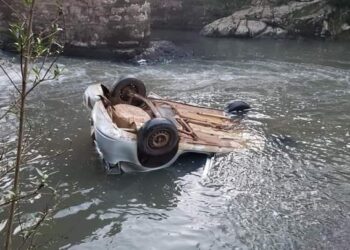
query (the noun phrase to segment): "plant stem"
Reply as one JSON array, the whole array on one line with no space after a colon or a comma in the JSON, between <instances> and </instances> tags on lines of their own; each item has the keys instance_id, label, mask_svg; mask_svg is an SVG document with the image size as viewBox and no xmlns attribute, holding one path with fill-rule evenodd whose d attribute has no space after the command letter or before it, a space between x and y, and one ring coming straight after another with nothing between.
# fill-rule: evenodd
<instances>
[{"instance_id":1,"label":"plant stem","mask_svg":"<svg viewBox=\"0 0 350 250\"><path fill-rule=\"evenodd\" d=\"M15 171L13 187L13 192L16 198L19 194L19 177L22 154L22 149L23 139L25 127L24 120L25 122L25 109L26 93L28 77L28 70L32 52L31 49L31 43L33 20L33 14L34 10L35 0L33 0L30 5L28 26L26 31L27 33L28 40L24 46L25 50L25 54L20 54L21 58L24 57L24 61L22 77L22 85L20 103L20 114L19 121L18 136L16 158ZM11 203L9 214L9 218L7 224L7 229L5 245L5 249L7 250L11 249L12 243L13 220L15 212L17 200L13 199Z\"/></svg>"}]
</instances>

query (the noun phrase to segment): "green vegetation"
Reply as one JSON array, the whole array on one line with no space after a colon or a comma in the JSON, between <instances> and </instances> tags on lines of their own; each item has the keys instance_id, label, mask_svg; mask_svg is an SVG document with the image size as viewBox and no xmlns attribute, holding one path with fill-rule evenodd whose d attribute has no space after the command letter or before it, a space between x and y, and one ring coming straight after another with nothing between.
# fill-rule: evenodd
<instances>
[{"instance_id":1,"label":"green vegetation","mask_svg":"<svg viewBox=\"0 0 350 250\"><path fill-rule=\"evenodd\" d=\"M5 63L0 63L0 71L8 78L8 82L13 88L16 93L14 103L5 114L1 115L0 119L7 119L10 115L17 120L17 138L14 145L2 145L0 151L0 179L9 179L12 183L12 189L0 188L0 208L3 211L7 210L8 214L6 228L5 238L0 247L5 249L24 248L33 248L35 236L40 225L45 222L50 212L48 207L42 211L35 207L35 213L33 220L29 223L22 217L20 209L31 204L40 197L46 195L55 195L55 190L48 186L47 181L49 174L36 168L37 175L30 178L23 178L22 170L33 160L32 156L29 152L33 149L33 141L29 140L30 127L27 112L28 96L32 91L45 82L57 79L61 72L56 62L62 48L56 39L61 30L57 25L57 18L38 34L34 33L33 26L35 16L36 0L26 0L22 2L23 9L18 9L14 8L10 1L0 0L0 4L10 9L17 21L11 24L9 32L12 37L13 42L12 46L17 53L19 63L19 67L15 76L10 72L17 69L9 69ZM22 238L20 243L18 236ZM16 247L11 243L16 243ZM15 152L13 155L9 152ZM18 228L15 236L16 228Z\"/></svg>"}]
</instances>

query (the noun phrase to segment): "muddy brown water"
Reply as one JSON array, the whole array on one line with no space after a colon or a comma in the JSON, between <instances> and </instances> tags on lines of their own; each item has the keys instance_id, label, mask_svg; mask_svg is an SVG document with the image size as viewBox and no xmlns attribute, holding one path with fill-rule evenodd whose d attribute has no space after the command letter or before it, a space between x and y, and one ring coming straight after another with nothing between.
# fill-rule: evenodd
<instances>
[{"instance_id":1,"label":"muddy brown water","mask_svg":"<svg viewBox=\"0 0 350 250\"><path fill-rule=\"evenodd\" d=\"M56 82L50 82L33 93L30 101L29 112L32 119L36 121L32 137L48 132L39 140L36 154L47 155L65 149L69 150L61 156L33 164L51 173L49 180L52 185L57 187L61 200L52 220L41 231L38 241L42 249L347 249L350 243L350 47L348 43L313 41L238 40L202 38L192 33L184 32L157 32L155 38L167 38L193 52L193 58L149 66L139 67L107 61L99 61L83 59L61 58L59 63L66 68L63 76ZM241 99L249 102L254 109L245 117L244 122L250 129L264 138L265 147L261 150L253 149L215 157L214 164L208 168L204 168L206 158L189 154L168 169L151 173L116 176L106 176L101 166L101 161L92 144L89 135L89 111L82 106L82 93L87 86L98 81L110 85L121 75L133 74L145 82L148 90L181 101L222 108L228 100ZM10 89L1 73L0 107L4 108L8 102ZM1 124L1 136L10 141L14 123L11 119ZM24 216L29 217L35 208L24 210ZM6 216L1 209L1 224ZM46 206L43 201L37 208ZM6 186L6 182L1 184L2 189Z\"/></svg>"}]
</instances>

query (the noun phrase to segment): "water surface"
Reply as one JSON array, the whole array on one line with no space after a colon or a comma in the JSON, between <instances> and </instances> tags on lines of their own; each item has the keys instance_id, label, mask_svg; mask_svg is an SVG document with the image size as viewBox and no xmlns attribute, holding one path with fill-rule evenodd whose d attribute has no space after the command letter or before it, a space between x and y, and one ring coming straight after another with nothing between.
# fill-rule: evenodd
<instances>
[{"instance_id":1,"label":"water surface","mask_svg":"<svg viewBox=\"0 0 350 250\"><path fill-rule=\"evenodd\" d=\"M55 171L50 177L50 183L56 187L62 199L51 222L41 230L43 234L39 239L40 248L55 249L250 249L346 249L350 243L350 46L344 43L311 41L238 40L202 38L192 33L182 32L160 32L155 34L155 38L170 38L176 43L193 52L194 58L155 65L138 67L107 61L61 58L59 63L66 68L64 75L57 81L49 83L36 90L31 97L29 111L36 124L33 135L48 132L37 144L39 153L45 155L67 149L61 156L47 160L41 169ZM101 166L101 161L92 144L89 135L89 113L82 105L82 93L89 84L101 82L111 86L120 75L133 74L145 82L148 90L173 99L203 105L222 108L228 100L243 99L253 106L253 111L246 116L244 122L250 129L264 138L265 146L263 150L252 149L215 157L214 164L208 168L204 168L206 158L192 155L186 156L169 169L150 173L118 176L106 176ZM0 107L7 106L10 89L0 73ZM13 123L2 123L1 134L13 129Z\"/></svg>"}]
</instances>

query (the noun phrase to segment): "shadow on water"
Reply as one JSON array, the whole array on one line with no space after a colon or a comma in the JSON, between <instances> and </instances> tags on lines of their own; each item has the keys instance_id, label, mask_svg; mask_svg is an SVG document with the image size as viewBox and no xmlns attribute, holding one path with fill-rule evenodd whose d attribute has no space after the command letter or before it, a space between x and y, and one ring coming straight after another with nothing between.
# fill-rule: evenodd
<instances>
[{"instance_id":1,"label":"shadow on water","mask_svg":"<svg viewBox=\"0 0 350 250\"><path fill-rule=\"evenodd\" d=\"M93 159L89 159L88 166L84 165L85 170L78 175L72 176L73 173L69 174L70 184L63 182L58 186L62 193L63 201L60 205L60 209L55 213L53 226L59 234L45 234L46 241L51 242L52 246L71 244L78 246L84 244L87 236L91 242L99 238L111 237L114 238L119 233L123 231L123 225L129 220L145 217L149 220L156 221L167 220L170 215L166 214L176 208L183 191L183 184L181 179L185 176L195 173L206 164L206 157L191 154L182 156L171 168L153 172L133 174L125 174L118 176L108 176L104 173L101 161L95 152ZM98 248L102 249L105 247L99 246Z\"/></svg>"},{"instance_id":2,"label":"shadow on water","mask_svg":"<svg viewBox=\"0 0 350 250\"><path fill-rule=\"evenodd\" d=\"M194 57L213 60L257 60L274 60L278 61L282 60L286 62L297 63L304 63L331 66L336 66L342 68L349 68L350 64L348 60L350 53L347 48L349 43L345 41L321 41L307 39L293 40L254 39L211 38L203 37L196 33L192 32L157 30L152 33L153 39L157 40L162 39L167 39L173 41L178 45L188 50L193 52Z\"/></svg>"}]
</instances>

